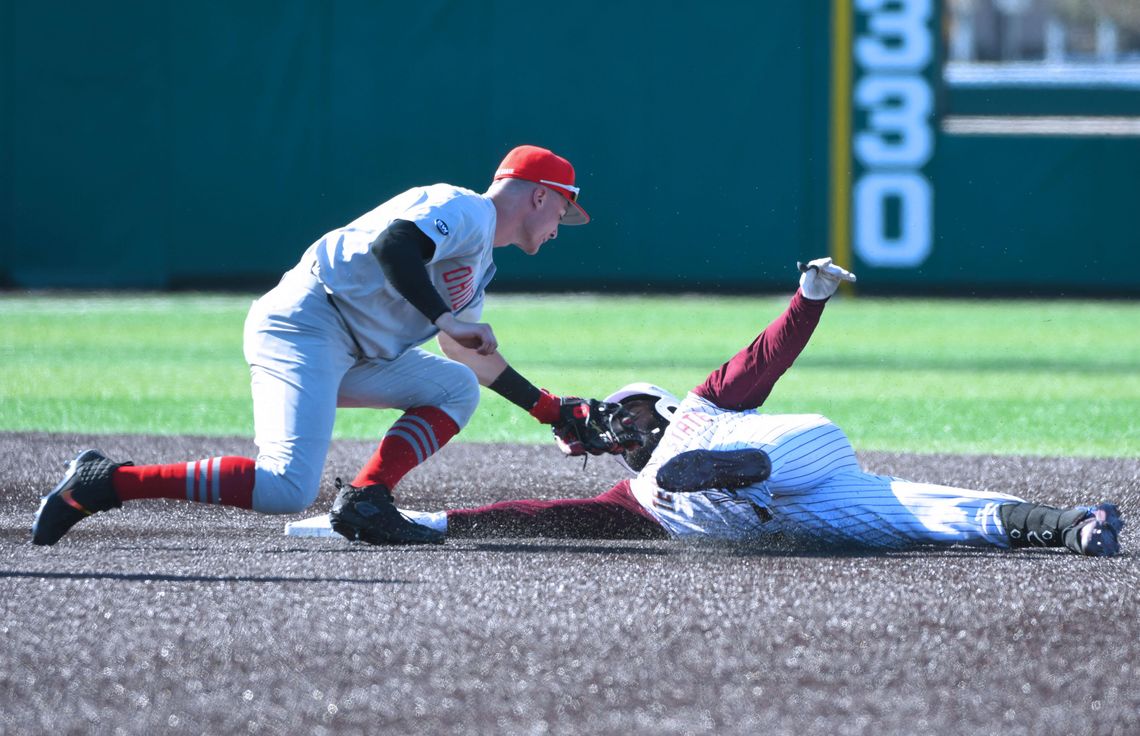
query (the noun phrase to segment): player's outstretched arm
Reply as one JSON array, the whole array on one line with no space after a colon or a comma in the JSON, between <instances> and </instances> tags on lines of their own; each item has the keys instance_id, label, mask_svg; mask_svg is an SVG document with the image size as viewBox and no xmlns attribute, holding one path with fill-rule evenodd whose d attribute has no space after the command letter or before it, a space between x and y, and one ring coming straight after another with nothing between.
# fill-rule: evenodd
<instances>
[{"instance_id":1,"label":"player's outstretched arm","mask_svg":"<svg viewBox=\"0 0 1140 736\"><path fill-rule=\"evenodd\" d=\"M640 438L633 426L633 416L619 404L606 403L596 399L567 396L561 397L534 386L508 365L488 387L527 411L539 421L550 425L559 448L569 456L617 454L640 446Z\"/></svg>"},{"instance_id":2,"label":"player's outstretched arm","mask_svg":"<svg viewBox=\"0 0 1140 736\"><path fill-rule=\"evenodd\" d=\"M442 331L437 339L445 355L470 367L475 373L481 385L486 386L521 408L541 422L550 425L559 448L567 455L575 455L617 453L640 446L639 436L633 428L633 417L618 404L609 404L597 400L574 397L561 397L535 386L512 367L500 353L482 355L459 344Z\"/></svg>"},{"instance_id":3,"label":"player's outstretched arm","mask_svg":"<svg viewBox=\"0 0 1140 736\"><path fill-rule=\"evenodd\" d=\"M723 408L739 411L761 407L776 383L803 350L819 322L827 299L834 294L841 280L855 281L854 275L831 263L831 258L815 259L801 268L800 286L786 310L768 325L754 341L709 375L693 392Z\"/></svg>"}]
</instances>

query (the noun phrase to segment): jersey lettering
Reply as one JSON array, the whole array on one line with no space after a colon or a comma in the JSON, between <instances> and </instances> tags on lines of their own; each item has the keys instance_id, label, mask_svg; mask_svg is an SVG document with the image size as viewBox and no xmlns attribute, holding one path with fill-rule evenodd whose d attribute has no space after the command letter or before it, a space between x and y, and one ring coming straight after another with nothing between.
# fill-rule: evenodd
<instances>
[{"instance_id":1,"label":"jersey lettering","mask_svg":"<svg viewBox=\"0 0 1140 736\"><path fill-rule=\"evenodd\" d=\"M444 273L442 277L446 287L452 310L457 311L472 300L475 290L472 267L462 266Z\"/></svg>"},{"instance_id":2,"label":"jersey lettering","mask_svg":"<svg viewBox=\"0 0 1140 736\"><path fill-rule=\"evenodd\" d=\"M674 498L672 494L657 488L652 504L658 508L673 512L677 511Z\"/></svg>"},{"instance_id":3,"label":"jersey lettering","mask_svg":"<svg viewBox=\"0 0 1140 736\"><path fill-rule=\"evenodd\" d=\"M686 413L678 423L680 435L688 436L698 432L706 425L712 421L712 417L704 414L696 413Z\"/></svg>"},{"instance_id":4,"label":"jersey lettering","mask_svg":"<svg viewBox=\"0 0 1140 736\"><path fill-rule=\"evenodd\" d=\"M443 278L444 282L450 284L453 282L458 281L466 277L470 276L472 272L472 268L468 266L463 266L444 273Z\"/></svg>"}]
</instances>

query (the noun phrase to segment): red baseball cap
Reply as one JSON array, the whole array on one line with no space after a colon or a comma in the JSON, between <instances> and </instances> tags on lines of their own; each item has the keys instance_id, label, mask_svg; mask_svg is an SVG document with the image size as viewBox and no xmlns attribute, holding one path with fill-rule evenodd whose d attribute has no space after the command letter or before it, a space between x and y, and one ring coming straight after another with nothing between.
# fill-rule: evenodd
<instances>
[{"instance_id":1,"label":"red baseball cap","mask_svg":"<svg viewBox=\"0 0 1140 736\"><path fill-rule=\"evenodd\" d=\"M578 203L579 189L575 184L575 172L570 162L547 149L531 145L522 145L511 150L502 161L493 178L495 180L514 178L541 184L556 191L567 199L572 206L567 211L561 222L564 225L579 225L589 223L590 217Z\"/></svg>"}]
</instances>

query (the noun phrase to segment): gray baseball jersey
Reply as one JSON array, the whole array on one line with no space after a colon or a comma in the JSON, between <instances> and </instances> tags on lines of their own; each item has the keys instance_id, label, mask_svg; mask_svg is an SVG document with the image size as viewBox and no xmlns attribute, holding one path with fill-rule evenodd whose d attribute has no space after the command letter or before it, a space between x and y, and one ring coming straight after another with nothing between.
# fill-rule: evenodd
<instances>
[{"instance_id":1,"label":"gray baseball jersey","mask_svg":"<svg viewBox=\"0 0 1140 736\"><path fill-rule=\"evenodd\" d=\"M496 220L495 206L490 199L469 189L443 184L414 188L392 198L343 227L328 233L308 248L295 269L313 273L333 298L366 357L390 360L435 336L439 330L387 281L376 257L370 252L371 244L396 219L414 222L435 244L435 253L425 267L433 285L460 319L477 322L482 311L485 289L495 273L492 252Z\"/></svg>"},{"instance_id":2,"label":"gray baseball jersey","mask_svg":"<svg viewBox=\"0 0 1140 736\"><path fill-rule=\"evenodd\" d=\"M414 222L437 246L426 268L432 283L459 319L478 320L486 286L494 274L492 252L496 220L494 203L473 191L443 184L408 190L341 228L331 231L309 247L297 265L286 274L278 285L252 305L246 323L244 348L250 367L258 457L253 495L254 509L269 513L286 513L309 506L316 497L338 407L407 408L422 406L438 407L462 428L470 418L479 400L479 385L470 368L417 347L439 331L388 282L370 246L396 218Z\"/></svg>"}]
</instances>

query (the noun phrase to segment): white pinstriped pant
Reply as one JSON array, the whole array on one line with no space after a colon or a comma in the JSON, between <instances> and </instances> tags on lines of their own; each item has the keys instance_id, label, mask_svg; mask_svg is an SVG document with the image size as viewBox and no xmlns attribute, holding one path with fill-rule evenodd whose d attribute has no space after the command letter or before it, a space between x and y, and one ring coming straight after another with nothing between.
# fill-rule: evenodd
<instances>
[{"instance_id":1,"label":"white pinstriped pant","mask_svg":"<svg viewBox=\"0 0 1140 736\"><path fill-rule=\"evenodd\" d=\"M256 443L258 447L252 508L262 513L298 513L315 501L338 407L398 408L433 405L446 413L462 428L473 414L479 399L479 384L473 372L463 365L415 347L394 360L357 360L354 343L316 279L290 272L276 288L254 303L245 322L244 353L250 366ZM415 431L415 424L403 423L403 430Z\"/></svg>"},{"instance_id":2,"label":"white pinstriped pant","mask_svg":"<svg viewBox=\"0 0 1140 736\"><path fill-rule=\"evenodd\" d=\"M738 440L721 444L713 442L713 449L737 449L749 446L764 448L772 460L772 472L768 481L735 492L715 490L692 494L655 494L651 511L674 536L746 541L781 532L812 541L830 544L898 548L919 544L959 544L1009 546L997 512L998 505L1023 500L1012 495L915 482L863 472L847 437L838 427L820 415L750 415L731 426L727 436ZM639 500L650 497L639 492ZM641 476L633 483L646 482Z\"/></svg>"}]
</instances>

